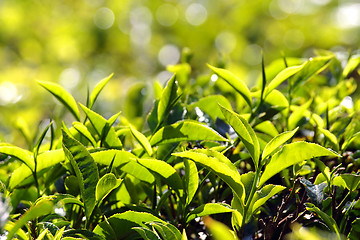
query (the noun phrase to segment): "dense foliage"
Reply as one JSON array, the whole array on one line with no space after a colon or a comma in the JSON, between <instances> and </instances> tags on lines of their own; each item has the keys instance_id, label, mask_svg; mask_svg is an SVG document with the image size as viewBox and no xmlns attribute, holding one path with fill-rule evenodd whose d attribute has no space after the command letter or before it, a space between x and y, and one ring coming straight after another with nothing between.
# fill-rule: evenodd
<instances>
[{"instance_id":1,"label":"dense foliage","mask_svg":"<svg viewBox=\"0 0 360 240\"><path fill-rule=\"evenodd\" d=\"M73 120L57 118L43 121L36 139L27 139L28 148L1 142L1 189L3 200L0 206L2 214L0 225L5 239L203 239L209 236L215 239L242 239L246 237L269 239L287 237L291 239L320 238L340 239L344 237L359 239L359 216L360 207L359 196L359 122L360 100L357 96L360 56L355 54L343 60L341 55L326 51L317 51L317 55L309 59L284 58L271 63L266 69L263 61L262 73L255 87L250 89L245 82L226 69L208 65L210 72L192 79L190 66L184 57L182 63L168 67L174 74L163 87L158 81L153 84L155 100L149 113L144 112L143 86L135 85L128 91L124 111L105 117L103 113L94 111L99 94L111 80L112 75L100 81L88 95L85 102L79 103L60 84L38 81L38 87L49 91L72 116Z\"/></svg>"}]
</instances>

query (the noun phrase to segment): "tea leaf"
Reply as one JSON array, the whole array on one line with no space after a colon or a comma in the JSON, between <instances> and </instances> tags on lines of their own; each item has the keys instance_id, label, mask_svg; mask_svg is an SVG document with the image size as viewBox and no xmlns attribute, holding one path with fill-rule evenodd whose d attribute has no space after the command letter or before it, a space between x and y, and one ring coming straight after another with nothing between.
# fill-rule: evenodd
<instances>
[{"instance_id":1,"label":"tea leaf","mask_svg":"<svg viewBox=\"0 0 360 240\"><path fill-rule=\"evenodd\" d=\"M95 194L96 188L99 178L98 169L94 160L90 154L84 146L76 140L71 137L65 132L63 130L63 149L66 156L69 160L76 174L77 179L79 183L80 191L81 196L84 203L85 209L85 213L87 220L89 220L95 205L96 198Z\"/></svg>"},{"instance_id":2,"label":"tea leaf","mask_svg":"<svg viewBox=\"0 0 360 240\"><path fill-rule=\"evenodd\" d=\"M312 103L313 100L311 99L299 107L295 108L293 112L290 116L288 120L288 126L289 130L292 130L296 128L294 127L297 127L298 122L303 118L305 114L304 114L307 109L309 108Z\"/></svg>"},{"instance_id":3,"label":"tea leaf","mask_svg":"<svg viewBox=\"0 0 360 240\"><path fill-rule=\"evenodd\" d=\"M252 104L252 100L251 96L250 91L244 82L241 80L235 75L229 71L224 69L218 68L215 67L208 64L207 64L209 68L222 78L238 92L244 99L251 108Z\"/></svg>"},{"instance_id":4,"label":"tea leaf","mask_svg":"<svg viewBox=\"0 0 360 240\"><path fill-rule=\"evenodd\" d=\"M360 55L352 55L347 63L347 64L343 70L343 74L342 74L344 78L350 77L349 76L360 64Z\"/></svg>"},{"instance_id":5,"label":"tea leaf","mask_svg":"<svg viewBox=\"0 0 360 240\"><path fill-rule=\"evenodd\" d=\"M8 240L13 239L13 237L16 233L18 229L22 228L27 222L35 219L41 216L49 214L53 211L53 205L51 201L45 200L41 200L34 205L30 207L30 209L25 212L16 223L8 233L7 238Z\"/></svg>"},{"instance_id":6,"label":"tea leaf","mask_svg":"<svg viewBox=\"0 0 360 240\"><path fill-rule=\"evenodd\" d=\"M83 124L80 122L73 122L72 124L74 128L90 142L93 147L97 146L96 145L96 142L92 135L89 131L87 127Z\"/></svg>"},{"instance_id":7,"label":"tea leaf","mask_svg":"<svg viewBox=\"0 0 360 240\"><path fill-rule=\"evenodd\" d=\"M338 239L342 239L340 234L339 229L337 225L335 220L330 216L328 215L313 204L311 203L305 203L306 209L309 211L316 213L324 222L329 228L329 229L337 234Z\"/></svg>"},{"instance_id":8,"label":"tea leaf","mask_svg":"<svg viewBox=\"0 0 360 240\"><path fill-rule=\"evenodd\" d=\"M268 142L263 151L262 156L262 160L264 160L268 157L278 148L285 143L292 137L294 136L298 129L298 127L292 131L284 132L275 137Z\"/></svg>"},{"instance_id":9,"label":"tea leaf","mask_svg":"<svg viewBox=\"0 0 360 240\"><path fill-rule=\"evenodd\" d=\"M333 180L333 184L338 186L342 186L350 190L350 191L354 191L358 189L359 187L360 180L360 176L359 175L351 174L346 174L346 173L335 177Z\"/></svg>"},{"instance_id":10,"label":"tea leaf","mask_svg":"<svg viewBox=\"0 0 360 240\"><path fill-rule=\"evenodd\" d=\"M198 188L199 180L198 172L197 169L196 164L192 161L185 159L184 161L185 169L185 173L184 180L186 192L187 193L186 198L186 203L189 204L190 204Z\"/></svg>"},{"instance_id":11,"label":"tea leaf","mask_svg":"<svg viewBox=\"0 0 360 240\"><path fill-rule=\"evenodd\" d=\"M208 216L209 215L223 213L229 212L233 212L234 210L228 204L222 203L206 203L208 204L204 204L191 211L188 216L186 222L188 223L194 219L198 217Z\"/></svg>"},{"instance_id":12,"label":"tea leaf","mask_svg":"<svg viewBox=\"0 0 360 240\"><path fill-rule=\"evenodd\" d=\"M53 166L56 164L61 162L65 160L65 156L63 151L64 150L61 149L57 150L53 150L40 153L37 157L37 173L41 172L43 170ZM9 183L9 189L13 189L20 185L23 181L32 176L32 173L28 166L24 164L20 165L17 169L15 169L10 178Z\"/></svg>"},{"instance_id":13,"label":"tea leaf","mask_svg":"<svg viewBox=\"0 0 360 240\"><path fill-rule=\"evenodd\" d=\"M178 195L180 197L184 196L183 195L183 187L181 179L179 175L173 167L167 163L163 161L155 159L138 159L138 162L149 170L156 175L160 176L164 179L165 183L169 185Z\"/></svg>"},{"instance_id":14,"label":"tea leaf","mask_svg":"<svg viewBox=\"0 0 360 240\"><path fill-rule=\"evenodd\" d=\"M102 201L109 193L120 185L122 181L121 179L117 179L115 175L111 173L107 173L109 174L106 174L100 178L96 186L96 201L97 203Z\"/></svg>"},{"instance_id":15,"label":"tea leaf","mask_svg":"<svg viewBox=\"0 0 360 240\"><path fill-rule=\"evenodd\" d=\"M137 157L128 151L111 149L113 150L108 150L96 152L92 153L91 155L96 163L109 166L114 158L113 165L114 168L118 168L122 171L131 175L142 181L149 183L153 183L155 180L151 172L146 168L140 164L136 161Z\"/></svg>"},{"instance_id":16,"label":"tea leaf","mask_svg":"<svg viewBox=\"0 0 360 240\"><path fill-rule=\"evenodd\" d=\"M329 141L331 145L334 149L335 151L339 151L339 146L336 136L328 130L327 129L319 128L318 129L319 131L324 134L325 138Z\"/></svg>"},{"instance_id":17,"label":"tea leaf","mask_svg":"<svg viewBox=\"0 0 360 240\"><path fill-rule=\"evenodd\" d=\"M148 213L142 212L127 211L123 213L113 215L105 221L102 222L95 227L94 232L95 233L108 239L124 239L129 236L129 234L136 232L133 228L136 227L141 227L149 229L145 224L146 222L156 221L164 223L161 219ZM116 231L112 230L116 228Z\"/></svg>"},{"instance_id":18,"label":"tea leaf","mask_svg":"<svg viewBox=\"0 0 360 240\"><path fill-rule=\"evenodd\" d=\"M206 227L209 228L210 231L214 240L221 240L225 239L230 240L238 240L238 239L235 233L229 229L226 225L222 223L212 219L211 217L204 217L203 220Z\"/></svg>"},{"instance_id":19,"label":"tea leaf","mask_svg":"<svg viewBox=\"0 0 360 240\"><path fill-rule=\"evenodd\" d=\"M68 92L61 86L55 83L50 82L38 81L36 82L43 87L59 100L66 108L70 111L77 121L80 121L80 115L78 107L75 100L72 95Z\"/></svg>"},{"instance_id":20,"label":"tea leaf","mask_svg":"<svg viewBox=\"0 0 360 240\"><path fill-rule=\"evenodd\" d=\"M158 124L161 124L165 119L169 113L172 107L176 102L178 98L177 93L178 86L175 80L176 79L175 75L173 75L168 82L166 87L164 89L161 97L159 103L157 112L158 120Z\"/></svg>"},{"instance_id":21,"label":"tea leaf","mask_svg":"<svg viewBox=\"0 0 360 240\"><path fill-rule=\"evenodd\" d=\"M256 191L254 196L252 200L251 201L249 209L250 212L246 215L249 217L251 217L253 213L255 213L258 208L265 204L267 200L274 196L276 194L284 190L286 187L278 185L275 185L269 184L260 189L261 190Z\"/></svg>"},{"instance_id":22,"label":"tea leaf","mask_svg":"<svg viewBox=\"0 0 360 240\"><path fill-rule=\"evenodd\" d=\"M13 157L17 158L18 159L26 165L32 171L34 171L35 165L33 157L30 152L19 147L8 145L0 145L0 153Z\"/></svg>"},{"instance_id":23,"label":"tea leaf","mask_svg":"<svg viewBox=\"0 0 360 240\"><path fill-rule=\"evenodd\" d=\"M213 129L201 123L190 120L183 120L185 121L180 121L171 125L166 126L160 129L154 134L150 140L151 146L155 146L161 144L173 143L177 142L186 141L197 141L201 140L218 141L228 141L224 138Z\"/></svg>"},{"instance_id":24,"label":"tea leaf","mask_svg":"<svg viewBox=\"0 0 360 240\"><path fill-rule=\"evenodd\" d=\"M216 118L224 119L224 118L220 109L219 104L227 108L228 109L232 109L232 107L229 101L224 96L220 95L210 95L212 96L208 96L201 98L198 102L192 103L192 104L188 106L189 111L193 110L196 107L198 107L204 112L210 116L212 120L216 121Z\"/></svg>"},{"instance_id":25,"label":"tea leaf","mask_svg":"<svg viewBox=\"0 0 360 240\"><path fill-rule=\"evenodd\" d=\"M235 167L232 162L220 153L216 152L212 150L203 150L197 149L199 150L194 150L172 154L175 156L191 159L191 160L204 166L212 171L217 175L233 190L234 194L238 196L239 200L240 198L243 204L245 198L245 194L244 187L240 179L240 175Z\"/></svg>"},{"instance_id":26,"label":"tea leaf","mask_svg":"<svg viewBox=\"0 0 360 240\"><path fill-rule=\"evenodd\" d=\"M97 84L93 90L90 96L88 108L91 109L97 98L100 93L105 86L113 76L114 74L112 73L107 77L103 79L98 83Z\"/></svg>"},{"instance_id":27,"label":"tea leaf","mask_svg":"<svg viewBox=\"0 0 360 240\"><path fill-rule=\"evenodd\" d=\"M301 178L300 181L305 187L305 188L307 195L314 204L321 207L324 195L323 191L327 185L326 181L317 185L316 185L307 180L308 179Z\"/></svg>"},{"instance_id":28,"label":"tea leaf","mask_svg":"<svg viewBox=\"0 0 360 240\"><path fill-rule=\"evenodd\" d=\"M182 237L180 232L177 228L172 225L168 223L159 222L155 221L151 221L153 222L148 223L151 227L155 228L160 235L163 239L168 239L181 240Z\"/></svg>"},{"instance_id":29,"label":"tea leaf","mask_svg":"<svg viewBox=\"0 0 360 240\"><path fill-rule=\"evenodd\" d=\"M103 137L105 133L106 132L106 136L104 140L108 147L117 148L122 148L122 144L118 137L117 136L115 130L112 126L109 126L109 124L105 118L81 104L80 105L80 106L83 110L89 119L99 136ZM108 132L103 130L109 127Z\"/></svg>"},{"instance_id":30,"label":"tea leaf","mask_svg":"<svg viewBox=\"0 0 360 240\"><path fill-rule=\"evenodd\" d=\"M259 163L260 147L258 139L254 131L251 127L249 123L241 116L232 111L227 109L224 107L220 105L221 109L226 120L235 131L239 137L242 141L249 153L254 163L255 168L257 168Z\"/></svg>"},{"instance_id":31,"label":"tea leaf","mask_svg":"<svg viewBox=\"0 0 360 240\"><path fill-rule=\"evenodd\" d=\"M153 153L152 148L149 141L148 140L142 133L138 131L130 124L129 126L130 128L131 133L133 136L138 142L147 153L150 157Z\"/></svg>"},{"instance_id":32,"label":"tea leaf","mask_svg":"<svg viewBox=\"0 0 360 240\"><path fill-rule=\"evenodd\" d=\"M150 230L146 228L140 227L133 227L132 229L136 231L137 233L141 235L141 237L145 240L161 240L161 239L157 234Z\"/></svg>"},{"instance_id":33,"label":"tea leaf","mask_svg":"<svg viewBox=\"0 0 360 240\"><path fill-rule=\"evenodd\" d=\"M338 154L319 145L313 143L301 142L294 142L296 143L291 143L284 146L283 148L273 155L269 163L267 164L265 169L261 176L260 181L258 185L260 187L270 178L284 169L295 164L311 158L325 156L335 157L339 157Z\"/></svg>"}]
</instances>

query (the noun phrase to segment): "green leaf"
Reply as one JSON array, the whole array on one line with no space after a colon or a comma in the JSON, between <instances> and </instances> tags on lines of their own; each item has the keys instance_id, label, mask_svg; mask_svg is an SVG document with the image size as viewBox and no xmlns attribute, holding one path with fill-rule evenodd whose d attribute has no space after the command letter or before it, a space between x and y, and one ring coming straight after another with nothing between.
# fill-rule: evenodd
<instances>
[{"instance_id":1,"label":"green leaf","mask_svg":"<svg viewBox=\"0 0 360 240\"><path fill-rule=\"evenodd\" d=\"M254 131L246 120L246 119L232 111L227 109L224 107L220 105L222 111L225 118L228 123L235 131L239 137L242 141L249 153L254 163L255 169L257 169L259 163L260 151L260 147L258 139Z\"/></svg>"},{"instance_id":2,"label":"green leaf","mask_svg":"<svg viewBox=\"0 0 360 240\"><path fill-rule=\"evenodd\" d=\"M13 237L19 229L23 227L27 222L35 219L41 216L49 214L53 211L53 205L51 201L45 200L41 200L34 205L30 207L30 209L25 212L20 218L9 232L7 236L7 240L13 239Z\"/></svg>"},{"instance_id":3,"label":"green leaf","mask_svg":"<svg viewBox=\"0 0 360 240\"><path fill-rule=\"evenodd\" d=\"M96 147L96 140L95 140L90 132L86 126L80 122L76 122L76 121L72 123L73 127L82 135L90 142L93 147Z\"/></svg>"},{"instance_id":4,"label":"green leaf","mask_svg":"<svg viewBox=\"0 0 360 240\"><path fill-rule=\"evenodd\" d=\"M41 85L43 87L59 100L66 108L70 111L77 121L80 121L80 115L78 107L75 100L72 95L68 92L61 86L55 83L50 82L38 81L36 82Z\"/></svg>"},{"instance_id":5,"label":"green leaf","mask_svg":"<svg viewBox=\"0 0 360 240\"><path fill-rule=\"evenodd\" d=\"M111 149L113 150L108 150L95 152L91 154L91 155L96 163L109 166L114 158L113 167L118 168L122 171L127 173L137 178L142 181L148 182L149 183L153 183L155 180L151 172L146 168L137 162L137 157L128 151Z\"/></svg>"},{"instance_id":6,"label":"green leaf","mask_svg":"<svg viewBox=\"0 0 360 240\"><path fill-rule=\"evenodd\" d=\"M198 207L189 213L187 218L186 221L188 223L194 219L198 217L208 216L209 215L223 213L229 212L233 212L234 210L228 204L222 203L206 203L208 204L204 204Z\"/></svg>"},{"instance_id":7,"label":"green leaf","mask_svg":"<svg viewBox=\"0 0 360 240\"><path fill-rule=\"evenodd\" d=\"M260 181L258 187L262 186L267 180L284 169L295 164L311 158L324 156L335 157L339 157L338 154L319 145L313 143L301 142L294 142L296 143L291 143L284 146L283 148L273 155L269 163L267 164L265 169L261 176Z\"/></svg>"},{"instance_id":8,"label":"green leaf","mask_svg":"<svg viewBox=\"0 0 360 240\"><path fill-rule=\"evenodd\" d=\"M153 222L148 223L151 227L155 228L162 238L165 239L181 240L182 237L180 232L177 228L172 225L168 223L159 222L155 221L151 221Z\"/></svg>"},{"instance_id":9,"label":"green leaf","mask_svg":"<svg viewBox=\"0 0 360 240\"><path fill-rule=\"evenodd\" d=\"M91 109L97 98L100 93L105 86L113 76L113 73L107 77L101 80L95 87L92 92L90 96L88 108Z\"/></svg>"},{"instance_id":10,"label":"green leaf","mask_svg":"<svg viewBox=\"0 0 360 240\"><path fill-rule=\"evenodd\" d=\"M319 128L318 129L319 131L324 134L325 138L329 141L331 145L334 149L335 151L339 151L339 145L337 139L337 137L332 133L328 130L327 129Z\"/></svg>"},{"instance_id":11,"label":"green leaf","mask_svg":"<svg viewBox=\"0 0 360 240\"><path fill-rule=\"evenodd\" d=\"M117 136L115 130L112 126L109 126L109 124L105 118L104 118L100 115L84 106L84 105L80 104L80 106L83 110L89 119L91 123L95 129L98 135L102 138L103 134L106 132L106 136L104 140L108 147L117 148L122 148L122 144L118 137ZM107 126L111 128L107 131L104 131L104 127L106 130Z\"/></svg>"},{"instance_id":12,"label":"green leaf","mask_svg":"<svg viewBox=\"0 0 360 240\"><path fill-rule=\"evenodd\" d=\"M87 220L89 220L95 205L96 198L95 194L96 186L99 180L99 176L98 169L94 160L90 154L84 146L76 140L71 137L63 130L63 149L66 156L69 160L74 170L79 184L81 197L84 203L85 209L85 213Z\"/></svg>"},{"instance_id":13,"label":"green leaf","mask_svg":"<svg viewBox=\"0 0 360 240\"><path fill-rule=\"evenodd\" d=\"M160 129L154 134L150 140L151 146L155 146L161 144L173 143L177 142L186 141L199 141L203 140L216 141L228 141L224 138L214 130L206 125L190 120L184 120L164 127Z\"/></svg>"},{"instance_id":14,"label":"green leaf","mask_svg":"<svg viewBox=\"0 0 360 240\"><path fill-rule=\"evenodd\" d=\"M307 180L303 178L301 178L300 181L305 187L305 188L307 195L314 204L321 207L324 195L323 191L327 185L327 183L325 182L319 183L321 184L316 185Z\"/></svg>"},{"instance_id":15,"label":"green leaf","mask_svg":"<svg viewBox=\"0 0 360 240\"><path fill-rule=\"evenodd\" d=\"M53 166L65 160L64 151L61 149L57 150L53 150L40 153L37 157L37 173L38 173L43 170ZM9 183L9 189L11 190L15 188L20 185L25 180L29 177L32 177L32 172L27 165L23 164L19 167L20 168L15 169L10 178Z\"/></svg>"},{"instance_id":16,"label":"green leaf","mask_svg":"<svg viewBox=\"0 0 360 240\"><path fill-rule=\"evenodd\" d=\"M152 148L149 141L148 140L142 133L138 131L130 124L129 126L130 128L131 133L133 136L138 142L146 152L150 157L153 153Z\"/></svg>"},{"instance_id":17,"label":"green leaf","mask_svg":"<svg viewBox=\"0 0 360 240\"><path fill-rule=\"evenodd\" d=\"M249 217L252 217L252 213L253 215L259 207L260 207L267 202L266 201L272 197L285 189L286 187L278 185L274 185L270 184L265 186L259 190L255 192L254 196L251 201L249 209L250 212L246 215Z\"/></svg>"},{"instance_id":18,"label":"green leaf","mask_svg":"<svg viewBox=\"0 0 360 240\"><path fill-rule=\"evenodd\" d=\"M215 122L216 118L224 119L222 113L220 109L219 104L229 109L233 109L228 99L221 95L210 95L212 96L207 96L202 98L197 102L193 103L189 105L188 106L189 111L191 111L197 107L207 114L208 114Z\"/></svg>"},{"instance_id":19,"label":"green leaf","mask_svg":"<svg viewBox=\"0 0 360 240\"><path fill-rule=\"evenodd\" d=\"M243 184L240 180L240 175L235 167L232 162L220 153L209 149L198 149L194 150L184 152L176 153L172 155L176 156L190 159L197 163L201 164L212 171L222 179L233 191L236 196L240 199L242 204L244 203L245 193Z\"/></svg>"},{"instance_id":20,"label":"green leaf","mask_svg":"<svg viewBox=\"0 0 360 240\"><path fill-rule=\"evenodd\" d=\"M274 125L271 121L264 121L256 125L254 129L258 131L258 132L262 132L274 138L275 137L280 134Z\"/></svg>"},{"instance_id":21,"label":"green leaf","mask_svg":"<svg viewBox=\"0 0 360 240\"><path fill-rule=\"evenodd\" d=\"M146 228L142 227L135 227L131 228L134 230L139 234L140 234L143 239L148 240L161 240L161 238L156 234L152 231Z\"/></svg>"},{"instance_id":22,"label":"green leaf","mask_svg":"<svg viewBox=\"0 0 360 240\"><path fill-rule=\"evenodd\" d=\"M295 108L290 116L288 120L288 126L289 130L292 130L296 128L298 123L304 116L305 111L309 108L312 103L313 100L311 99L299 107Z\"/></svg>"},{"instance_id":23,"label":"green leaf","mask_svg":"<svg viewBox=\"0 0 360 240\"><path fill-rule=\"evenodd\" d=\"M22 162L32 171L34 171L35 167L35 163L33 157L30 152L19 147L8 145L3 145L1 146L0 147L0 153L13 157L17 158L18 159Z\"/></svg>"},{"instance_id":24,"label":"green leaf","mask_svg":"<svg viewBox=\"0 0 360 240\"><path fill-rule=\"evenodd\" d=\"M351 56L348 62L343 71L343 77L345 78L349 77L349 76L360 64L360 55L355 55Z\"/></svg>"},{"instance_id":25,"label":"green leaf","mask_svg":"<svg viewBox=\"0 0 360 240\"><path fill-rule=\"evenodd\" d=\"M164 179L165 183L169 185L178 195L180 197L184 196L183 195L183 187L181 179L179 175L173 167L167 163L163 161L155 159L138 159L138 162L152 172L160 176Z\"/></svg>"},{"instance_id":26,"label":"green leaf","mask_svg":"<svg viewBox=\"0 0 360 240\"><path fill-rule=\"evenodd\" d=\"M331 231L336 233L339 240L342 239L340 234L339 229L337 225L335 220L330 216L328 215L313 204L311 203L305 203L306 209L309 211L316 213L324 222L329 228Z\"/></svg>"},{"instance_id":27,"label":"green leaf","mask_svg":"<svg viewBox=\"0 0 360 240\"><path fill-rule=\"evenodd\" d=\"M292 137L294 136L298 129L298 127L292 131L284 132L275 137L268 142L263 151L262 156L262 160L264 160L268 157L277 149Z\"/></svg>"},{"instance_id":28,"label":"green leaf","mask_svg":"<svg viewBox=\"0 0 360 240\"><path fill-rule=\"evenodd\" d=\"M265 98L267 97L270 92L276 88L282 83L289 78L298 72L303 68L303 65L298 65L300 66L293 66L286 68L276 75L274 79L270 81L270 82L266 88L265 91Z\"/></svg>"},{"instance_id":29,"label":"green leaf","mask_svg":"<svg viewBox=\"0 0 360 240\"><path fill-rule=\"evenodd\" d=\"M342 186L348 189L350 190L348 191L354 191L358 189L359 187L360 180L360 176L359 175L351 174L346 174L346 173L335 177L333 180L333 184L338 186Z\"/></svg>"},{"instance_id":30,"label":"green leaf","mask_svg":"<svg viewBox=\"0 0 360 240\"><path fill-rule=\"evenodd\" d=\"M341 148L342 151L346 150L348 146L349 146L352 141L359 137L360 137L360 131L358 132L357 132L350 137L346 138L346 139L342 145Z\"/></svg>"},{"instance_id":31,"label":"green leaf","mask_svg":"<svg viewBox=\"0 0 360 240\"><path fill-rule=\"evenodd\" d=\"M45 137L46 134L48 130L52 124L52 122L50 122L48 126L44 129L37 142L35 146L33 151L34 157L34 159L36 159L39 152L40 146L42 142Z\"/></svg>"},{"instance_id":32,"label":"green leaf","mask_svg":"<svg viewBox=\"0 0 360 240\"><path fill-rule=\"evenodd\" d=\"M347 238L347 239L354 240L358 240L360 235L360 218L358 218L354 220L351 224L351 230L348 235Z\"/></svg>"},{"instance_id":33,"label":"green leaf","mask_svg":"<svg viewBox=\"0 0 360 240\"><path fill-rule=\"evenodd\" d=\"M250 91L244 82L241 80L235 75L229 71L224 69L218 68L215 67L208 64L208 67L213 71L219 76L222 78L238 92L245 100L250 107L252 106L252 98L250 92Z\"/></svg>"},{"instance_id":34,"label":"green leaf","mask_svg":"<svg viewBox=\"0 0 360 240\"><path fill-rule=\"evenodd\" d=\"M159 103L157 111L158 120L158 124L161 124L165 119L169 113L172 107L178 99L177 92L178 87L175 79L176 79L175 75L173 75L168 82L166 87L164 89L161 97Z\"/></svg>"},{"instance_id":35,"label":"green leaf","mask_svg":"<svg viewBox=\"0 0 360 240\"><path fill-rule=\"evenodd\" d=\"M117 179L115 175L111 173L108 173L101 177L96 186L96 202L101 202L109 193L120 185L122 181L121 179Z\"/></svg>"},{"instance_id":36,"label":"green leaf","mask_svg":"<svg viewBox=\"0 0 360 240\"><path fill-rule=\"evenodd\" d=\"M195 195L196 191L197 191L199 182L199 178L197 169L196 165L193 161L189 161L186 159L184 160L185 170L185 174L184 178L186 193L187 193L186 198L186 203L189 204L190 204Z\"/></svg>"},{"instance_id":37,"label":"green leaf","mask_svg":"<svg viewBox=\"0 0 360 240\"><path fill-rule=\"evenodd\" d=\"M137 232L131 228L138 227L149 228L144 224L148 222L156 221L164 223L161 219L148 213L142 212L127 211L127 212L112 215L111 217L97 225L94 230L94 234L95 233L108 239L123 239L127 238L131 234ZM116 228L116 231L112 230Z\"/></svg>"}]
</instances>

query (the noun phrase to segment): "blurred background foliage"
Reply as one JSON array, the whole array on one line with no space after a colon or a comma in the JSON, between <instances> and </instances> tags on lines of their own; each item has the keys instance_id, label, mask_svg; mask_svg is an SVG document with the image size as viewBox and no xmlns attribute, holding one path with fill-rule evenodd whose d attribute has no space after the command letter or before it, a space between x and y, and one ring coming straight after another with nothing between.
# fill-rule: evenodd
<instances>
[{"instance_id":1,"label":"blurred background foliage","mask_svg":"<svg viewBox=\"0 0 360 240\"><path fill-rule=\"evenodd\" d=\"M92 89L98 81L112 73L114 77L105 88L94 109L107 117L124 108L124 103L129 87L137 84L133 91L141 98L152 95L151 91L145 92L144 86L151 86L154 79L163 84L172 74L166 71L166 66L179 63L182 57L192 57L190 61L192 78L202 73L210 73L205 63L226 67L253 86L261 69L261 52L263 48L266 64L281 57L282 53L289 57L311 57L314 49L326 49L345 54L357 49L360 45L360 3L356 0L224 0L220 1L200 0L81 0L77 1L63 0L59 1L31 0L0 0L0 124L1 140L14 143L22 140L13 131L14 127L19 129L19 133L30 136L35 134L41 120L61 116L67 112L34 80L58 82L74 95L77 101L86 102L87 88ZM127 98L136 102L137 97L129 96Z\"/></svg>"}]
</instances>

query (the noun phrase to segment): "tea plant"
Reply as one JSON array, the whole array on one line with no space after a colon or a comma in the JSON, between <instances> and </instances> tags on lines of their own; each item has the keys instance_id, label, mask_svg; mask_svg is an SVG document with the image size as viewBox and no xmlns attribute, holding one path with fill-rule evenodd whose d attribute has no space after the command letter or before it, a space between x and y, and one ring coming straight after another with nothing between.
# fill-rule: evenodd
<instances>
[{"instance_id":1,"label":"tea plant","mask_svg":"<svg viewBox=\"0 0 360 240\"><path fill-rule=\"evenodd\" d=\"M61 102L75 120L71 124L53 119L27 149L6 143L0 145L2 173L11 177L0 182L4 200L0 206L4 214L0 225L6 239L199 239L207 236L217 239L239 239L246 238L263 239L282 238L286 235L292 239L302 239L300 232L317 237L327 232L330 238L339 239L346 237L356 240L359 236L359 151L359 114L360 100L356 98L356 84L359 80L360 56L354 55L342 63L332 52L320 51L316 57L306 60L285 58L265 67L264 60L258 86L249 89L247 84L230 71L210 65L211 74L192 78L189 63L185 62L167 68L174 73L163 89L159 82L154 83L155 100L152 109L143 122L143 97L136 98L142 87L136 86L128 92L130 104L132 113L117 113L107 119L93 109L99 94L110 80L112 75L100 81L88 95L86 104L79 103L60 85L48 82L37 82ZM215 82L210 80L210 76L218 78Z\"/></svg>"}]
</instances>

